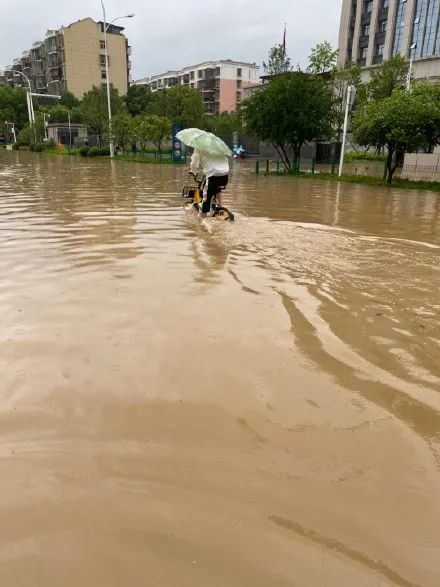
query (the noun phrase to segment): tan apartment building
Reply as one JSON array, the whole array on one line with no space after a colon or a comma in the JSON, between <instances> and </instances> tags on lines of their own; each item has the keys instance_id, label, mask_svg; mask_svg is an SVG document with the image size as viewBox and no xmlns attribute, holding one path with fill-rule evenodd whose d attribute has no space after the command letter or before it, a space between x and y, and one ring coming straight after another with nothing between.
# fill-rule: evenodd
<instances>
[{"instance_id":1,"label":"tan apartment building","mask_svg":"<svg viewBox=\"0 0 440 587\"><path fill-rule=\"evenodd\" d=\"M413 74L416 79L440 79L440 0L343 0L339 40L339 65L344 66L351 61L357 62L363 69L364 78L368 77L368 72L383 61L400 53L407 59L412 59L414 64Z\"/></svg>"},{"instance_id":2,"label":"tan apartment building","mask_svg":"<svg viewBox=\"0 0 440 587\"><path fill-rule=\"evenodd\" d=\"M206 112L210 114L216 114L224 112L234 112L243 99L243 94L247 87L259 83L259 67L254 63L235 61L229 60L209 61L186 67L180 70L175 70L136 81L133 84L148 85L153 92L167 89L176 85L183 85L198 90L202 95L203 102Z\"/></svg>"},{"instance_id":3,"label":"tan apartment building","mask_svg":"<svg viewBox=\"0 0 440 587\"><path fill-rule=\"evenodd\" d=\"M0 83L23 84L23 77L12 70L22 71L31 81L34 92L59 95L63 91L70 91L79 99L94 86L99 87L106 82L104 27L103 22L96 22L90 18L85 18L60 29L47 31L45 39L33 44L30 50L23 52L22 57L14 59L13 64L7 67L0 77ZM129 86L131 65L130 60L131 49L121 27L109 25L107 33L110 81L122 96L126 94Z\"/></svg>"}]
</instances>

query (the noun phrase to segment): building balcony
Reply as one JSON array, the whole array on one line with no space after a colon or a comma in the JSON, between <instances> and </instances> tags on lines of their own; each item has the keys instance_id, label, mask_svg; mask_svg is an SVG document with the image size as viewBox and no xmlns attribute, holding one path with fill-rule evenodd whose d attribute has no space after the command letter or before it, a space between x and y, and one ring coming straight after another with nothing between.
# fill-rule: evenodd
<instances>
[{"instance_id":1,"label":"building balcony","mask_svg":"<svg viewBox=\"0 0 440 587\"><path fill-rule=\"evenodd\" d=\"M369 46L369 42L370 38L368 35L363 35L365 36L361 36L359 40L359 48L364 49L362 48L366 48Z\"/></svg>"},{"instance_id":2,"label":"building balcony","mask_svg":"<svg viewBox=\"0 0 440 587\"><path fill-rule=\"evenodd\" d=\"M357 64L361 67L365 67L366 65L366 58L360 58L357 60Z\"/></svg>"},{"instance_id":3,"label":"building balcony","mask_svg":"<svg viewBox=\"0 0 440 587\"><path fill-rule=\"evenodd\" d=\"M383 55L375 55L373 58L373 63L374 65L378 65L382 63L383 61Z\"/></svg>"},{"instance_id":4,"label":"building balcony","mask_svg":"<svg viewBox=\"0 0 440 587\"><path fill-rule=\"evenodd\" d=\"M371 12L367 12L367 13L362 14L361 19L361 26L363 26L371 23Z\"/></svg>"},{"instance_id":5,"label":"building balcony","mask_svg":"<svg viewBox=\"0 0 440 587\"><path fill-rule=\"evenodd\" d=\"M386 31L384 32L380 32L376 33L375 38L375 44L383 44L385 43L386 35Z\"/></svg>"}]
</instances>

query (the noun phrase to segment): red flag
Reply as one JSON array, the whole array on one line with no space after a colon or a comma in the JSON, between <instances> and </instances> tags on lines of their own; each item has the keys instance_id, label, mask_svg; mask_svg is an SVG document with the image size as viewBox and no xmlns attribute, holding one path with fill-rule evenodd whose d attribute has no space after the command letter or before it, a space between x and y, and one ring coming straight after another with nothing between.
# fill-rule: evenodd
<instances>
[{"instance_id":1,"label":"red flag","mask_svg":"<svg viewBox=\"0 0 440 587\"><path fill-rule=\"evenodd\" d=\"M286 34L287 30L286 27L286 23L285 25L283 39L282 47L283 47L284 54L286 54Z\"/></svg>"}]
</instances>

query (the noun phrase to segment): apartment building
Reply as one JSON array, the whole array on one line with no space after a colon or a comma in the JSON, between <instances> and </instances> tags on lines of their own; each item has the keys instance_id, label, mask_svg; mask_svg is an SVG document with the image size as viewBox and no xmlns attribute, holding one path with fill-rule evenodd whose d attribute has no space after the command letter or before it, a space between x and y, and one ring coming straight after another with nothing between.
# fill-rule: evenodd
<instances>
[{"instance_id":1,"label":"apartment building","mask_svg":"<svg viewBox=\"0 0 440 587\"><path fill-rule=\"evenodd\" d=\"M362 66L365 78L370 69L392 56L400 54L408 59L413 59L414 66L413 73L415 78L436 79L440 77L440 0L343 0L339 40L339 63L342 67L352 60Z\"/></svg>"},{"instance_id":2,"label":"apartment building","mask_svg":"<svg viewBox=\"0 0 440 587\"><path fill-rule=\"evenodd\" d=\"M134 84L144 84L149 86L153 92L166 89L176 85L183 85L196 89L201 93L206 112L212 114L235 111L238 105L242 101L244 89L259 82L259 66L250 63L228 60L210 61L186 67L180 70L172 71L135 81Z\"/></svg>"},{"instance_id":3,"label":"apartment building","mask_svg":"<svg viewBox=\"0 0 440 587\"><path fill-rule=\"evenodd\" d=\"M16 71L24 73L30 80L33 90L38 93L59 95L63 91L71 91L78 99L95 86L99 87L106 82L104 27L103 22L96 22L89 17L59 29L47 31L44 40L35 43L0 74L0 83L23 85L23 77ZM127 94L131 66L130 59L131 49L121 27L110 25L107 32L110 81L118 90L121 95Z\"/></svg>"}]
</instances>

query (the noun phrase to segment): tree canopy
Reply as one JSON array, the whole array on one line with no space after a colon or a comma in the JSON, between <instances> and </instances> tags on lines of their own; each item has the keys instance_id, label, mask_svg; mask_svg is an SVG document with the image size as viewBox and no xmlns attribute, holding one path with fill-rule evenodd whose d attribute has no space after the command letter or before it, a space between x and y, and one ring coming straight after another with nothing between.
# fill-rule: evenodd
<instances>
[{"instance_id":1,"label":"tree canopy","mask_svg":"<svg viewBox=\"0 0 440 587\"><path fill-rule=\"evenodd\" d=\"M107 94L105 89L95 87L85 94L80 105L80 110L83 122L87 124L90 134L94 134L102 137L108 130L108 117ZM124 108L124 104L122 99L115 88L111 85L111 103L112 113L116 114Z\"/></svg>"},{"instance_id":2,"label":"tree canopy","mask_svg":"<svg viewBox=\"0 0 440 587\"><path fill-rule=\"evenodd\" d=\"M28 114L26 96L26 89L21 87L12 87L8 85L2 85L0 88L0 119L2 122L6 121L14 123L17 131L23 128L28 122Z\"/></svg>"},{"instance_id":3,"label":"tree canopy","mask_svg":"<svg viewBox=\"0 0 440 587\"><path fill-rule=\"evenodd\" d=\"M287 56L285 48L283 45L274 45L269 51L268 62L263 62L263 66L267 75L273 76L285 73L291 70L291 59Z\"/></svg>"},{"instance_id":4,"label":"tree canopy","mask_svg":"<svg viewBox=\"0 0 440 587\"><path fill-rule=\"evenodd\" d=\"M277 76L250 97L243 105L243 114L246 127L257 135L261 139L272 143L276 149L286 169L291 172L292 162L288 152L290 147L293 152L293 161L296 165L299 161L301 147L307 142L327 136L331 133L333 98L331 90L322 78L299 71Z\"/></svg>"},{"instance_id":5,"label":"tree canopy","mask_svg":"<svg viewBox=\"0 0 440 587\"><path fill-rule=\"evenodd\" d=\"M326 41L317 44L313 49L309 58L308 72L315 74L322 74L331 71L335 68L338 54L338 50L335 50L328 41Z\"/></svg>"},{"instance_id":6,"label":"tree canopy","mask_svg":"<svg viewBox=\"0 0 440 587\"><path fill-rule=\"evenodd\" d=\"M354 138L362 145L373 145L379 148L386 147L388 153L387 160L387 181L391 183L400 158L407 152L412 152L421 147L438 144L440 137L440 102L432 90L424 86L420 86L417 90L411 93L397 89L393 91L392 95L379 100L373 100L365 104L356 112L353 122Z\"/></svg>"},{"instance_id":7,"label":"tree canopy","mask_svg":"<svg viewBox=\"0 0 440 587\"><path fill-rule=\"evenodd\" d=\"M131 85L128 90L125 100L126 106L128 111L133 117L144 113L148 113L154 101L154 96L149 86L141 84L143 85Z\"/></svg>"},{"instance_id":8,"label":"tree canopy","mask_svg":"<svg viewBox=\"0 0 440 587\"><path fill-rule=\"evenodd\" d=\"M378 67L371 72L371 78L369 82L366 86L366 98L372 100L379 100L391 96L396 88L405 86L409 67L407 62L402 55L397 55L385 61Z\"/></svg>"}]
</instances>

